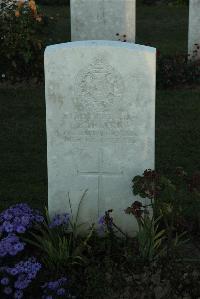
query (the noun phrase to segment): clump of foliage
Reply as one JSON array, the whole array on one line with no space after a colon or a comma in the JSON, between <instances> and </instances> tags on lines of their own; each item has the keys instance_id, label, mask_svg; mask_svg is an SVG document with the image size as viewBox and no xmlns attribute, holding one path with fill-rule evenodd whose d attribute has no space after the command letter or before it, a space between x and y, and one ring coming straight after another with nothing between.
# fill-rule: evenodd
<instances>
[{"instance_id":1,"label":"clump of foliage","mask_svg":"<svg viewBox=\"0 0 200 299\"><path fill-rule=\"evenodd\" d=\"M46 210L46 218L41 225L37 226L36 231L30 233L31 238L24 240L34 246L40 250L42 255L42 261L46 268L57 273L65 272L66 269L73 264L79 264L84 263L84 259L82 256L82 252L87 246L88 241L90 238L92 233L92 229L87 237L82 240L75 236L75 232L71 226L70 215L67 213L61 215L59 214L55 215L51 221L48 215L48 213Z\"/></svg>"},{"instance_id":2,"label":"clump of foliage","mask_svg":"<svg viewBox=\"0 0 200 299\"><path fill-rule=\"evenodd\" d=\"M7 80L16 82L24 79L33 78L39 78L43 77L43 57L44 45L41 37L45 23L44 15L40 12L34 0L25 1L23 0L19 0L18 2L12 2L9 6L2 6L0 13L0 23L1 41L0 54L1 58L0 65L0 80L3 81Z\"/></svg>"},{"instance_id":3,"label":"clump of foliage","mask_svg":"<svg viewBox=\"0 0 200 299\"><path fill-rule=\"evenodd\" d=\"M58 297L59 298L64 296L66 298L70 298L70 294L67 293L67 286L68 280L66 277L62 277L56 280L47 282L43 285L41 287L43 290L43 294L44 294L43 298L54 298Z\"/></svg>"},{"instance_id":4,"label":"clump of foliage","mask_svg":"<svg viewBox=\"0 0 200 299\"><path fill-rule=\"evenodd\" d=\"M197 172L190 176L186 173L182 167L177 167L173 180L171 180L163 175L151 170L146 170L143 174L143 176L136 176L133 180L133 192L135 195L139 195L143 198L148 198L152 201L151 205L155 216L162 216L163 221L168 234L169 241L172 241L172 237L178 233L182 233L185 231L196 234L199 230L200 204L200 173Z\"/></svg>"},{"instance_id":5,"label":"clump of foliage","mask_svg":"<svg viewBox=\"0 0 200 299\"><path fill-rule=\"evenodd\" d=\"M0 215L0 257L1 261L0 274L0 293L1 298L11 298L15 299L26 298L53 298L71 298L68 287L69 281L65 276L60 274L66 271L67 267L71 264L71 260L75 261L78 257L74 257L73 253L74 245L68 243L68 236L72 236L73 232L67 231L69 222L69 214L56 215L51 221L47 215L43 217L37 210L33 210L27 204L21 203L16 205L12 206L5 210ZM87 239L84 244L76 245L76 249L87 245ZM73 257L69 256L70 252L72 253ZM59 263L60 259L63 262ZM51 270L50 274L46 275ZM69 252L69 247L71 251Z\"/></svg>"},{"instance_id":6,"label":"clump of foliage","mask_svg":"<svg viewBox=\"0 0 200 299\"><path fill-rule=\"evenodd\" d=\"M71 214L57 214L50 218L47 211L44 216L32 209L27 204L18 204L3 211L0 215L0 249L5 249L0 251L0 297L5 299L36 298L52 299L65 298L77 299L86 298L128 298L164 298L197 298L200 292L200 258L195 259L195 265L193 259L186 259L177 248L183 247L185 241L183 232L192 230L186 225L188 220L195 221L196 217L193 210L188 214L188 209L193 205L192 209L197 209L199 204L200 186L200 177L198 173L188 176L182 168L177 168L175 177L172 181L152 170L146 170L142 176L136 176L133 180L133 193L149 199L149 203L145 204L137 200L125 210L124 217L127 217L125 213L133 215L138 223L138 230L135 237L130 237L119 228L112 215L113 209L108 210L100 217L96 229L93 224L84 235L79 235L79 228L83 224L78 224L78 211L75 220ZM189 195L195 196L189 199Z\"/></svg>"},{"instance_id":7,"label":"clump of foliage","mask_svg":"<svg viewBox=\"0 0 200 299\"><path fill-rule=\"evenodd\" d=\"M124 211L128 214L133 214L137 220L138 226L137 238L138 244L139 253L141 257L144 261L148 261L150 262L165 254L165 247L163 247L163 242L166 238L166 234L165 229L160 229L159 226L159 221L161 217L156 218L155 220L153 216L150 216L146 206L143 206L141 202L136 201Z\"/></svg>"}]
</instances>

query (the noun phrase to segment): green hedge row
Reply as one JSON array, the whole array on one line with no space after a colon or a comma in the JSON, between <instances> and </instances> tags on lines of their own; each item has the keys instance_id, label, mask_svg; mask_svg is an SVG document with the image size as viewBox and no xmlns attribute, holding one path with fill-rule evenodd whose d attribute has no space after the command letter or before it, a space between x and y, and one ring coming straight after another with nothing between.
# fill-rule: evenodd
<instances>
[{"instance_id":1,"label":"green hedge row","mask_svg":"<svg viewBox=\"0 0 200 299\"><path fill-rule=\"evenodd\" d=\"M36 0L37 5L38 4L47 5L68 5L69 7L70 3L70 0Z\"/></svg>"},{"instance_id":2,"label":"green hedge row","mask_svg":"<svg viewBox=\"0 0 200 299\"><path fill-rule=\"evenodd\" d=\"M178 5L189 5L189 0L143 0L143 3L149 5L153 5L159 3L167 4Z\"/></svg>"}]
</instances>

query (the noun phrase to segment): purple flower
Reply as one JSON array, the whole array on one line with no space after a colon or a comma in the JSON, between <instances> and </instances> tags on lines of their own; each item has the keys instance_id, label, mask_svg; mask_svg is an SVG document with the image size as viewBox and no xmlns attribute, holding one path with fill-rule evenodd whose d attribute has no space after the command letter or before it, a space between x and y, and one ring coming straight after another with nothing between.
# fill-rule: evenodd
<instances>
[{"instance_id":1,"label":"purple flower","mask_svg":"<svg viewBox=\"0 0 200 299\"><path fill-rule=\"evenodd\" d=\"M98 229L99 235L102 235L106 232L104 231L108 231L108 230L113 228L113 219L110 215L110 214L112 211L113 210L109 210L105 212L105 215L101 216L98 221L99 227Z\"/></svg>"},{"instance_id":2,"label":"purple flower","mask_svg":"<svg viewBox=\"0 0 200 299\"><path fill-rule=\"evenodd\" d=\"M63 225L68 225L69 223L70 217L71 216L67 213L63 214L56 214L53 218L49 226L51 228L57 227Z\"/></svg>"},{"instance_id":3,"label":"purple flower","mask_svg":"<svg viewBox=\"0 0 200 299\"><path fill-rule=\"evenodd\" d=\"M10 270L10 274L14 276L18 274L18 270L15 268L11 268Z\"/></svg>"},{"instance_id":4,"label":"purple flower","mask_svg":"<svg viewBox=\"0 0 200 299\"><path fill-rule=\"evenodd\" d=\"M20 289L20 290L24 289L28 287L31 281L32 280L27 279L24 277L19 277L18 279L14 284L14 285L16 289Z\"/></svg>"},{"instance_id":5,"label":"purple flower","mask_svg":"<svg viewBox=\"0 0 200 299\"><path fill-rule=\"evenodd\" d=\"M19 222L21 222L22 225L27 226L28 225L30 221L30 217L27 215L23 215L25 216L22 216Z\"/></svg>"},{"instance_id":6,"label":"purple flower","mask_svg":"<svg viewBox=\"0 0 200 299\"><path fill-rule=\"evenodd\" d=\"M29 273L27 273L27 278L30 280L34 279L36 276L36 274L31 272Z\"/></svg>"},{"instance_id":7,"label":"purple flower","mask_svg":"<svg viewBox=\"0 0 200 299\"><path fill-rule=\"evenodd\" d=\"M18 252L23 250L25 244L19 241L19 237L14 234L9 234L7 237L3 238L0 242L0 256L4 256L8 254L9 255L13 256L17 254Z\"/></svg>"},{"instance_id":8,"label":"purple flower","mask_svg":"<svg viewBox=\"0 0 200 299\"><path fill-rule=\"evenodd\" d=\"M62 277L58 280L60 285L65 283L65 281L66 283L68 279L66 277Z\"/></svg>"},{"instance_id":9,"label":"purple flower","mask_svg":"<svg viewBox=\"0 0 200 299\"><path fill-rule=\"evenodd\" d=\"M1 231L3 232L10 233L12 232L23 233L29 228L34 225L34 222L41 222L45 219L41 216L37 210L35 211L32 209L26 204L20 203L22 204L17 204L3 211L0 215L0 223Z\"/></svg>"},{"instance_id":10,"label":"purple flower","mask_svg":"<svg viewBox=\"0 0 200 299\"><path fill-rule=\"evenodd\" d=\"M36 272L40 270L41 268L41 264L37 262L35 262L32 266L31 264L32 271Z\"/></svg>"},{"instance_id":11,"label":"purple flower","mask_svg":"<svg viewBox=\"0 0 200 299\"><path fill-rule=\"evenodd\" d=\"M44 221L44 217L40 215L36 215L35 217L35 221L41 223L39 222L43 222Z\"/></svg>"},{"instance_id":12,"label":"purple flower","mask_svg":"<svg viewBox=\"0 0 200 299\"><path fill-rule=\"evenodd\" d=\"M5 221L3 224L3 227L6 232L9 233L13 232L13 226L9 221Z\"/></svg>"},{"instance_id":13,"label":"purple flower","mask_svg":"<svg viewBox=\"0 0 200 299\"><path fill-rule=\"evenodd\" d=\"M19 237L14 234L9 234L5 239L11 243L18 242L19 241Z\"/></svg>"},{"instance_id":14,"label":"purple flower","mask_svg":"<svg viewBox=\"0 0 200 299\"><path fill-rule=\"evenodd\" d=\"M4 292L6 295L10 295L12 292L12 288L10 287L6 287L4 288Z\"/></svg>"},{"instance_id":15,"label":"purple flower","mask_svg":"<svg viewBox=\"0 0 200 299\"><path fill-rule=\"evenodd\" d=\"M61 288L57 290L57 295L60 296L64 295L65 293L65 289L63 288Z\"/></svg>"},{"instance_id":16,"label":"purple flower","mask_svg":"<svg viewBox=\"0 0 200 299\"><path fill-rule=\"evenodd\" d=\"M23 250L24 248L24 244L22 243L17 243L14 245L14 249L18 252Z\"/></svg>"},{"instance_id":17,"label":"purple flower","mask_svg":"<svg viewBox=\"0 0 200 299\"><path fill-rule=\"evenodd\" d=\"M49 282L47 288L51 290L54 290L58 288L59 286L59 282L57 281L52 281L54 282Z\"/></svg>"},{"instance_id":18,"label":"purple flower","mask_svg":"<svg viewBox=\"0 0 200 299\"><path fill-rule=\"evenodd\" d=\"M0 257L2 257L6 256L7 253L3 247L0 247ZM0 244L0 246L1 246L1 245Z\"/></svg>"},{"instance_id":19,"label":"purple flower","mask_svg":"<svg viewBox=\"0 0 200 299\"><path fill-rule=\"evenodd\" d=\"M105 216L101 216L98 221L98 224L101 225L105 225Z\"/></svg>"},{"instance_id":20,"label":"purple flower","mask_svg":"<svg viewBox=\"0 0 200 299\"><path fill-rule=\"evenodd\" d=\"M67 279L66 277L63 277L55 281L46 282L41 288L43 288L44 296L41 298L48 298L49 295L53 293L56 297L57 299L57 296L61 296L65 295L66 291L64 287L62 286L66 283ZM50 293L50 294L47 293L51 292Z\"/></svg>"},{"instance_id":21,"label":"purple flower","mask_svg":"<svg viewBox=\"0 0 200 299\"><path fill-rule=\"evenodd\" d=\"M102 226L106 226L106 225L110 227L112 227L113 223L113 219L108 215L110 214L106 214L106 215L100 217L98 223L98 224Z\"/></svg>"},{"instance_id":22,"label":"purple flower","mask_svg":"<svg viewBox=\"0 0 200 299\"><path fill-rule=\"evenodd\" d=\"M15 249L13 248L8 251L9 255L14 256L19 252Z\"/></svg>"},{"instance_id":23,"label":"purple flower","mask_svg":"<svg viewBox=\"0 0 200 299\"><path fill-rule=\"evenodd\" d=\"M26 228L24 226L20 225L16 227L16 232L20 233L24 233L26 230Z\"/></svg>"},{"instance_id":24,"label":"purple flower","mask_svg":"<svg viewBox=\"0 0 200 299\"><path fill-rule=\"evenodd\" d=\"M8 285L9 283L9 278L7 277L3 277L1 280L1 284L4 285Z\"/></svg>"},{"instance_id":25,"label":"purple flower","mask_svg":"<svg viewBox=\"0 0 200 299\"><path fill-rule=\"evenodd\" d=\"M16 299L20 299L23 298L23 291L19 290L16 290L14 294L14 298Z\"/></svg>"},{"instance_id":26,"label":"purple flower","mask_svg":"<svg viewBox=\"0 0 200 299\"><path fill-rule=\"evenodd\" d=\"M4 272L10 275L12 279L11 279L13 290L14 293L12 298L14 298L19 299L23 297L23 290L27 288L36 276L38 272L41 267L41 264L37 262L35 258L29 258L29 259L25 261L21 261L13 266L14 267L2 267L0 268L0 272ZM9 278L5 276L5 277L1 279L1 285L5 285L9 283ZM9 289L4 288L4 292L9 292ZM27 271L28 269L29 267L29 271Z\"/></svg>"},{"instance_id":27,"label":"purple flower","mask_svg":"<svg viewBox=\"0 0 200 299\"><path fill-rule=\"evenodd\" d=\"M13 215L7 211L3 214L3 218L6 220L11 220L13 217Z\"/></svg>"},{"instance_id":28,"label":"purple flower","mask_svg":"<svg viewBox=\"0 0 200 299\"><path fill-rule=\"evenodd\" d=\"M99 236L103 236L105 232L105 216L101 216L98 221L99 227L98 228L98 232Z\"/></svg>"},{"instance_id":29,"label":"purple flower","mask_svg":"<svg viewBox=\"0 0 200 299\"><path fill-rule=\"evenodd\" d=\"M22 221L20 217L16 216L13 220L13 224L17 225L21 224L21 220ZM25 217L24 215L22 218Z\"/></svg>"}]
</instances>

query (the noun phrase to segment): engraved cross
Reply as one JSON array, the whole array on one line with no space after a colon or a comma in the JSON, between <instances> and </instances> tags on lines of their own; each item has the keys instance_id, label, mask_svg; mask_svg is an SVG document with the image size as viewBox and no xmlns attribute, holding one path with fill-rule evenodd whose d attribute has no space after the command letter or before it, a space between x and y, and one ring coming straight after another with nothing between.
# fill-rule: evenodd
<instances>
[{"instance_id":1,"label":"engraved cross","mask_svg":"<svg viewBox=\"0 0 200 299\"><path fill-rule=\"evenodd\" d=\"M102 205L103 200L101 192L103 188L103 184L102 180L103 176L119 176L123 175L123 171L117 172L119 173L113 172L104 171L102 170L103 160L103 153L101 149L98 154L98 167L97 171L85 172L87 171L79 171L78 169L78 175L85 176L92 176L92 177L96 176L98 179L98 214L99 216L101 211L100 210L100 205Z\"/></svg>"}]
</instances>

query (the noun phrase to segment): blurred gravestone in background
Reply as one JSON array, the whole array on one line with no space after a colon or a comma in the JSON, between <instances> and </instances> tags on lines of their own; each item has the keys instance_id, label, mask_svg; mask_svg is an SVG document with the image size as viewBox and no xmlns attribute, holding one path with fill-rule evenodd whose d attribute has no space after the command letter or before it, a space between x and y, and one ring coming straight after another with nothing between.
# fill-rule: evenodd
<instances>
[{"instance_id":1,"label":"blurred gravestone in background","mask_svg":"<svg viewBox=\"0 0 200 299\"><path fill-rule=\"evenodd\" d=\"M71 41L90 40L109 40L135 42L135 12L136 0L111 0L107 1L99 0L71 0Z\"/></svg>"},{"instance_id":2,"label":"blurred gravestone in background","mask_svg":"<svg viewBox=\"0 0 200 299\"><path fill-rule=\"evenodd\" d=\"M188 40L188 54L190 55L190 59L200 59L200 0L190 0L189 11L189 21Z\"/></svg>"}]
</instances>

